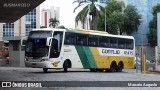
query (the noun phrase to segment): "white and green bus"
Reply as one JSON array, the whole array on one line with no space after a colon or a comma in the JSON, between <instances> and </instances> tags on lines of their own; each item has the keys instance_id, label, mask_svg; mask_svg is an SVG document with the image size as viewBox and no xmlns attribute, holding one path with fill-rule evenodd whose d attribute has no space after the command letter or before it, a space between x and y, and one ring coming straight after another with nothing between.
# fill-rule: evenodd
<instances>
[{"instance_id":1,"label":"white and green bus","mask_svg":"<svg viewBox=\"0 0 160 90\"><path fill-rule=\"evenodd\" d=\"M122 69L127 68L125 69L134 68L135 43L134 37L130 36L112 35L105 32L92 30L88 30L66 29L60 29L46 28L42 28L40 29L35 29L29 33L29 36L27 37L27 41L24 45L24 37L22 40L22 46L25 46L25 65L28 67L43 68L43 71L46 72L50 69L64 69L64 72L67 72L68 68L79 68L90 69L92 72L109 70L113 72L117 71L118 72L122 71Z\"/></svg>"}]
</instances>

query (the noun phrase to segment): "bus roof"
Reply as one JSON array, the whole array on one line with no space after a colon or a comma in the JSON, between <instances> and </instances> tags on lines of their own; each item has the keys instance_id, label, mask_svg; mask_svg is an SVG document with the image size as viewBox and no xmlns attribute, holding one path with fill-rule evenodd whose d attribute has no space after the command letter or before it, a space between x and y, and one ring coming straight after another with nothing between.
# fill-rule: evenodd
<instances>
[{"instance_id":1,"label":"bus roof","mask_svg":"<svg viewBox=\"0 0 160 90\"><path fill-rule=\"evenodd\" d=\"M36 29L31 30L33 31L67 31L64 29L52 28L40 28Z\"/></svg>"},{"instance_id":2,"label":"bus roof","mask_svg":"<svg viewBox=\"0 0 160 90\"><path fill-rule=\"evenodd\" d=\"M79 29L66 29L52 28L41 28L37 29L33 29L33 31L61 31L70 32L83 34L87 34L90 35L88 34L94 35L105 36L114 37L125 38L134 39L134 37L132 36L118 35L109 34L108 32L100 31L93 30Z\"/></svg>"}]
</instances>

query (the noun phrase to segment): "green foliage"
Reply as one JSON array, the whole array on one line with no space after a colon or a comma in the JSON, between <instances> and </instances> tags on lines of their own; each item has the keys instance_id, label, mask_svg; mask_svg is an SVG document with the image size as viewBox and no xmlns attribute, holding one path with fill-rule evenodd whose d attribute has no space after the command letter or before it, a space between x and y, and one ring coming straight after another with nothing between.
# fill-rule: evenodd
<instances>
[{"instance_id":1,"label":"green foliage","mask_svg":"<svg viewBox=\"0 0 160 90\"><path fill-rule=\"evenodd\" d=\"M107 28L107 32L113 34L121 34L125 33L129 35L133 32L137 31L138 29L138 25L139 27L140 23L139 19L141 19L141 17L137 12L136 8L134 6L128 5L126 8L123 2L119 2L114 0L107 2L106 13L107 17L106 18ZM98 24L98 28L99 30L103 30L104 32L104 19L98 20L99 21ZM102 13L102 17L106 17L104 15L106 14ZM100 11L103 12L105 11Z\"/></svg>"},{"instance_id":2,"label":"green foliage","mask_svg":"<svg viewBox=\"0 0 160 90\"><path fill-rule=\"evenodd\" d=\"M157 13L160 12L160 3L159 3L152 8L153 10L152 14L154 15L152 16L157 16Z\"/></svg>"},{"instance_id":3,"label":"green foliage","mask_svg":"<svg viewBox=\"0 0 160 90\"><path fill-rule=\"evenodd\" d=\"M108 29L108 33L112 33L112 34L118 34L118 31L121 31L123 27L123 24L124 24L124 16L120 12L114 12L109 15L109 18L107 19L107 25L109 26L107 28ZM120 33L120 32L119 33Z\"/></svg>"},{"instance_id":4,"label":"green foliage","mask_svg":"<svg viewBox=\"0 0 160 90\"><path fill-rule=\"evenodd\" d=\"M49 21L50 25L49 23L49 27L51 27L56 28L54 27L58 26L59 22L56 18L52 19L54 18L50 18Z\"/></svg>"},{"instance_id":5,"label":"green foliage","mask_svg":"<svg viewBox=\"0 0 160 90\"><path fill-rule=\"evenodd\" d=\"M98 18L97 27L99 31L104 31L105 29L105 23L104 25L105 19L103 18ZM104 15L105 17L104 12L100 11L100 15L103 17Z\"/></svg>"},{"instance_id":6,"label":"green foliage","mask_svg":"<svg viewBox=\"0 0 160 90\"><path fill-rule=\"evenodd\" d=\"M150 22L149 24L149 28L148 41L150 44L150 46L157 46L157 13L160 12L160 4L155 5L152 9L153 9L153 13L151 14L153 14L153 18Z\"/></svg>"},{"instance_id":7,"label":"green foliage","mask_svg":"<svg viewBox=\"0 0 160 90\"><path fill-rule=\"evenodd\" d=\"M150 29L157 29L157 16L154 16L152 20L150 21L149 26Z\"/></svg>"},{"instance_id":8,"label":"green foliage","mask_svg":"<svg viewBox=\"0 0 160 90\"><path fill-rule=\"evenodd\" d=\"M106 14L106 18L107 32L113 34L118 34L117 28L118 29L120 29L119 26L120 28L122 24L120 24L124 22L122 21L124 17L122 15L121 10L122 12L122 7L123 7L125 6L123 2L119 2L114 0L109 0L107 1ZM104 29L105 25L105 18L98 18L98 30L105 31ZM105 17L105 9L102 9L100 13L102 17Z\"/></svg>"},{"instance_id":9,"label":"green foliage","mask_svg":"<svg viewBox=\"0 0 160 90\"><path fill-rule=\"evenodd\" d=\"M83 23L83 27L84 27L85 19L86 18L88 14L92 17L92 20L90 22L90 29L95 29L96 31L97 27L97 18L100 17L100 14L98 9L100 9L100 10L104 8L95 2L98 2L98 0L76 0L72 3L78 3L77 8L76 6L73 12L75 12L75 10L82 6L84 6L82 10L77 14L76 18L75 22L76 21L77 24L79 20L80 21Z\"/></svg>"},{"instance_id":10,"label":"green foliage","mask_svg":"<svg viewBox=\"0 0 160 90\"><path fill-rule=\"evenodd\" d=\"M114 0L110 1L108 1L106 9L106 13L108 17L111 13L116 12L122 12L122 8L126 7L125 6L124 2L121 2Z\"/></svg>"},{"instance_id":11,"label":"green foliage","mask_svg":"<svg viewBox=\"0 0 160 90\"><path fill-rule=\"evenodd\" d=\"M150 44L150 46L154 47L152 46L157 46L157 30L152 28L151 27L150 32L148 35L148 41Z\"/></svg>"},{"instance_id":12,"label":"green foliage","mask_svg":"<svg viewBox=\"0 0 160 90\"><path fill-rule=\"evenodd\" d=\"M133 33L131 32L136 32L137 31L141 21L140 22L141 17L142 16L137 13L137 10L134 6L129 5L125 8L124 12L124 15L127 17L125 21L124 27L126 34L130 35Z\"/></svg>"}]
</instances>

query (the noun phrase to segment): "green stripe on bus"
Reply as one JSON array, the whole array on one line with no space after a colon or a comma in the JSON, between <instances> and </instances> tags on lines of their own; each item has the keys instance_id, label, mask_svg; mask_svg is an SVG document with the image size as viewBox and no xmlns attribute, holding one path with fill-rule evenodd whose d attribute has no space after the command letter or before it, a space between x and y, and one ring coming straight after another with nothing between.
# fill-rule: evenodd
<instances>
[{"instance_id":1,"label":"green stripe on bus","mask_svg":"<svg viewBox=\"0 0 160 90\"><path fill-rule=\"evenodd\" d=\"M89 62L90 66L90 68L97 68L97 66L95 60L91 51L89 47L83 47L84 50L86 55L87 55L87 58Z\"/></svg>"},{"instance_id":2,"label":"green stripe on bus","mask_svg":"<svg viewBox=\"0 0 160 90\"><path fill-rule=\"evenodd\" d=\"M90 65L87 58L86 54L84 54L85 52L82 46L75 46L81 61L83 66L83 68L89 68L90 66Z\"/></svg>"},{"instance_id":3,"label":"green stripe on bus","mask_svg":"<svg viewBox=\"0 0 160 90\"><path fill-rule=\"evenodd\" d=\"M84 68L97 68L95 61L91 52L89 48L90 47L76 46L75 46L81 61Z\"/></svg>"}]
</instances>

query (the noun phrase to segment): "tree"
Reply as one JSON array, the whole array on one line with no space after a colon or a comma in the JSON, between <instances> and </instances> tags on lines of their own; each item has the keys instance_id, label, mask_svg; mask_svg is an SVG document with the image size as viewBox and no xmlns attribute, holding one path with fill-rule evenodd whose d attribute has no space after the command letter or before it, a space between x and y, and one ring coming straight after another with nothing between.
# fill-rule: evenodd
<instances>
[{"instance_id":1,"label":"tree","mask_svg":"<svg viewBox=\"0 0 160 90\"><path fill-rule=\"evenodd\" d=\"M136 6L129 5L125 8L124 12L124 16L126 16L126 19L124 21L124 29L126 33L126 34L130 35L134 32L137 32L138 31L138 27L139 27L141 20L140 22L141 16L142 15L139 15L136 8L134 7Z\"/></svg>"},{"instance_id":2,"label":"tree","mask_svg":"<svg viewBox=\"0 0 160 90\"><path fill-rule=\"evenodd\" d=\"M122 34L124 31L124 25L123 27L124 23L124 20L125 16L121 15L123 14L119 12L114 12L110 14L108 19L107 20L107 24L108 28L107 26L108 32L108 33L117 34Z\"/></svg>"},{"instance_id":3,"label":"tree","mask_svg":"<svg viewBox=\"0 0 160 90\"><path fill-rule=\"evenodd\" d=\"M150 22L149 24L149 28L148 41L150 44L150 46L157 46L157 13L160 12L160 4L155 5L152 9L153 9L152 15L153 13L153 18Z\"/></svg>"},{"instance_id":4,"label":"tree","mask_svg":"<svg viewBox=\"0 0 160 90\"><path fill-rule=\"evenodd\" d=\"M76 6L73 12L75 12L75 10L82 6L84 6L84 7L77 15L75 20L77 24L79 20L80 21L83 23L83 29L84 27L85 20L88 14L91 16L90 26L90 30L91 29L97 30L97 18L100 17L99 8L100 10L104 8L97 3L99 1L97 0L76 0L72 3L78 3L78 4L77 8Z\"/></svg>"},{"instance_id":5,"label":"tree","mask_svg":"<svg viewBox=\"0 0 160 90\"><path fill-rule=\"evenodd\" d=\"M58 26L59 22L56 18L52 19L54 18L50 18L49 21L50 25L49 23L49 27L51 27L56 28L54 27Z\"/></svg>"},{"instance_id":6,"label":"tree","mask_svg":"<svg viewBox=\"0 0 160 90\"><path fill-rule=\"evenodd\" d=\"M106 15L106 23L107 27L106 25L107 29L107 32L110 33L114 34L118 34L118 30L122 29L119 27L121 27L121 23L123 23L123 21L122 8L124 8L125 4L123 2L119 2L114 0L108 0L106 10L106 14L102 9L101 12L101 16L104 17L105 17L105 13ZM99 30L104 31L105 23L105 18L101 19L102 18L99 18L98 27Z\"/></svg>"},{"instance_id":7,"label":"tree","mask_svg":"<svg viewBox=\"0 0 160 90\"><path fill-rule=\"evenodd\" d=\"M150 43L150 47L151 46L154 47L152 46L157 46L157 30L152 28L151 28L148 35L148 42Z\"/></svg>"},{"instance_id":8,"label":"tree","mask_svg":"<svg viewBox=\"0 0 160 90\"><path fill-rule=\"evenodd\" d=\"M141 15L138 14L135 7L130 5L129 4L126 8L123 2L118 2L120 1L111 0L113 1L109 1L107 5L106 10L107 11L106 14L107 15L106 20L108 21L106 21L107 32L113 34L121 34L125 33L129 35L133 32L137 31L138 29L138 25L139 27L140 23L139 19L141 19ZM99 20L98 26L100 30L104 30L105 25L104 24L104 20L102 19L103 20ZM101 17L104 17L105 14L101 14L104 15ZM103 12L102 10L101 12Z\"/></svg>"}]
</instances>

